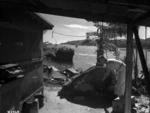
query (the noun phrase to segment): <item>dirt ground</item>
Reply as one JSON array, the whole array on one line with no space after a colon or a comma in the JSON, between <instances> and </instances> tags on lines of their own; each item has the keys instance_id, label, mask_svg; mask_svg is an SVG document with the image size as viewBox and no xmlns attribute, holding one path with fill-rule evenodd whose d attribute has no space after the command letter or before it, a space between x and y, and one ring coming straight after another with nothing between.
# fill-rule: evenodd
<instances>
[{"instance_id":1,"label":"dirt ground","mask_svg":"<svg viewBox=\"0 0 150 113\"><path fill-rule=\"evenodd\" d=\"M62 98L64 99L61 99L58 95L57 97L58 91L62 88L59 86L46 86L44 92L45 99L44 102L44 106L40 109L39 113L111 113L112 111L112 109L111 105L106 105L105 102L101 102L100 100L95 98L96 99L90 99L85 101L85 100L80 98L72 100L72 101Z\"/></svg>"}]
</instances>

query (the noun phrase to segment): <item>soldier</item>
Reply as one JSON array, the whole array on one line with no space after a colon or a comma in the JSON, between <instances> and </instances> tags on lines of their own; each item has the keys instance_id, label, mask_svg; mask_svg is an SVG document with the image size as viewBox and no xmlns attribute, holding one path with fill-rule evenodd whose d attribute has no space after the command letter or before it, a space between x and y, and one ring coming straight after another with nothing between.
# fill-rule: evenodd
<instances>
[{"instance_id":1,"label":"soldier","mask_svg":"<svg viewBox=\"0 0 150 113\"><path fill-rule=\"evenodd\" d=\"M113 99L117 96L114 93L116 84L117 82L115 71L108 68L106 68L107 59L103 56L99 56L98 59L98 61L94 70L92 74L93 76L91 80L91 84L93 84L93 85L97 91L98 91L100 95L103 95L107 97L107 99Z\"/></svg>"}]
</instances>

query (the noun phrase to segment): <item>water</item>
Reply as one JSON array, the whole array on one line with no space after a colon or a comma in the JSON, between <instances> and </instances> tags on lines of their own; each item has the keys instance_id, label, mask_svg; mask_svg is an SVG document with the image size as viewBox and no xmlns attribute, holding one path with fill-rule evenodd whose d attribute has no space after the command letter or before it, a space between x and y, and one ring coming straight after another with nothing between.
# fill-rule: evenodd
<instances>
[{"instance_id":1,"label":"water","mask_svg":"<svg viewBox=\"0 0 150 113\"><path fill-rule=\"evenodd\" d=\"M61 70L65 70L64 69L72 67L73 68L80 71L82 70L83 71L89 68L94 65L95 65L96 61L96 47L92 46L79 46L76 48L75 46L69 45L65 45L68 46L74 49L75 51L75 53L73 57L73 61L72 63L66 62L57 62L53 61L50 59L45 60L44 63L45 64L50 66L54 66L59 69Z\"/></svg>"},{"instance_id":2,"label":"water","mask_svg":"<svg viewBox=\"0 0 150 113\"><path fill-rule=\"evenodd\" d=\"M69 45L65 45L68 46L74 49L75 50L75 54L73 58L73 62L72 63L62 62L55 62L50 59L45 60L44 63L45 64L50 66L54 66L59 69L61 70L65 70L64 69L72 67L73 68L80 71L82 70L83 71L87 69L96 64L96 52L97 48L94 46L79 46L76 48L75 46ZM120 57L119 55L120 60L123 60L126 55L126 50L125 48L121 48L119 49L120 53ZM107 52L107 56L105 53L105 57L108 58L115 58L114 53L112 52ZM142 69L140 59L138 57L138 63L139 73ZM148 68L150 65L150 57L147 57ZM147 52L148 56L150 55L150 52Z\"/></svg>"}]
</instances>

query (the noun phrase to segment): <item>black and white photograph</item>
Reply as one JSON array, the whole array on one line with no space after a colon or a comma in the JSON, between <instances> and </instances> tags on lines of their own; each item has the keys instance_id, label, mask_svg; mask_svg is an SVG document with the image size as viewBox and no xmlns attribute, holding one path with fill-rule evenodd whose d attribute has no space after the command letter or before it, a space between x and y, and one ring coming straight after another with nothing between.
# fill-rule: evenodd
<instances>
[{"instance_id":1,"label":"black and white photograph","mask_svg":"<svg viewBox=\"0 0 150 113\"><path fill-rule=\"evenodd\" d=\"M150 4L149 0L0 0L0 113L150 113Z\"/></svg>"}]
</instances>

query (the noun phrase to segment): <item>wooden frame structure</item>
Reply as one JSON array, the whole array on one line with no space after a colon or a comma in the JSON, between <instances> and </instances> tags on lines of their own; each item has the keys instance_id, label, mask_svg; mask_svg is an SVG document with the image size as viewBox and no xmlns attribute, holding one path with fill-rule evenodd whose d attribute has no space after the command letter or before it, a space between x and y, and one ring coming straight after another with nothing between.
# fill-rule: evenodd
<instances>
[{"instance_id":1,"label":"wooden frame structure","mask_svg":"<svg viewBox=\"0 0 150 113\"><path fill-rule=\"evenodd\" d=\"M0 8L2 8L1 11L5 8L6 9L10 8L16 10L20 7L20 10L43 13L59 15L72 17L83 18L87 20L93 21L114 22L122 23L127 24L128 28L127 33L127 61L126 76L126 80L125 101L125 109L124 113L131 113L131 92L132 66L133 43L133 33L134 33L138 51L139 53L145 77L146 82L149 89L150 81L150 77L149 75L147 66L142 48L138 33L138 29L137 28L139 25L150 26L150 4L149 0L97 0L30 0L26 1L18 0L11 0L11 2L5 1L1 1L0 4L1 2ZM150 96L150 92L148 92L149 94Z\"/></svg>"}]
</instances>

